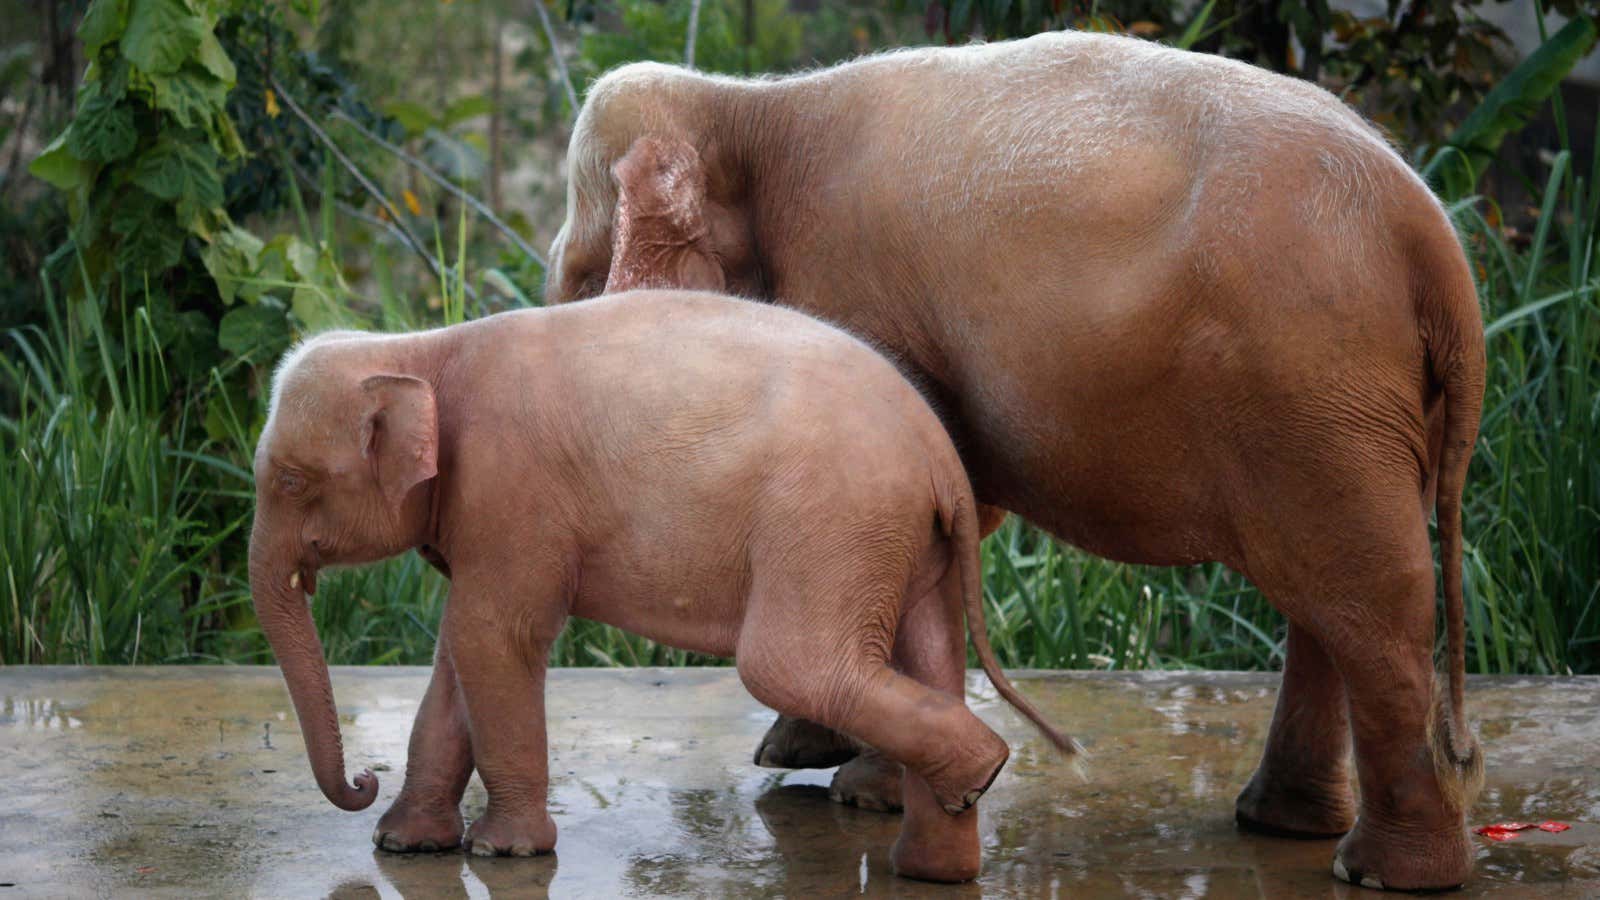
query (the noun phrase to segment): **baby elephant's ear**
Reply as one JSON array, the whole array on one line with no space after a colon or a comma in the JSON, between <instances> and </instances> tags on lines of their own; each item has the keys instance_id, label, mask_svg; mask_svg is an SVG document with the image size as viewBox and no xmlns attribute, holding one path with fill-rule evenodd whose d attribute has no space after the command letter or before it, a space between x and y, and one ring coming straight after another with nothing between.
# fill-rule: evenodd
<instances>
[{"instance_id":1,"label":"baby elephant's ear","mask_svg":"<svg viewBox=\"0 0 1600 900\"><path fill-rule=\"evenodd\" d=\"M437 475L438 427L434 396L431 385L413 376L381 374L368 377L361 383L366 402L361 434L362 455L372 467L375 477L391 508L398 514L405 497L413 487Z\"/></svg>"},{"instance_id":2,"label":"baby elephant's ear","mask_svg":"<svg viewBox=\"0 0 1600 900\"><path fill-rule=\"evenodd\" d=\"M625 156L613 165L612 172L618 187L612 265L605 291L610 292L645 287L721 289L724 283L721 268L709 250L707 219L707 179L702 159L694 146L678 138L644 137L636 140Z\"/></svg>"}]
</instances>

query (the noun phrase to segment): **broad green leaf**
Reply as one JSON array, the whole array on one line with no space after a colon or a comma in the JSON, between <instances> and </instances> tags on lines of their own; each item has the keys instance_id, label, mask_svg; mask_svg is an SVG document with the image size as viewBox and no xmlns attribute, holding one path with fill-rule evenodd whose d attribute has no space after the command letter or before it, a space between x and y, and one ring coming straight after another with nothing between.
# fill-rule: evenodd
<instances>
[{"instance_id":1,"label":"broad green leaf","mask_svg":"<svg viewBox=\"0 0 1600 900\"><path fill-rule=\"evenodd\" d=\"M133 170L133 182L161 199L175 202L183 200L195 206L209 208L221 206L224 198L216 151L206 143L188 140L181 136L164 137L140 157Z\"/></svg>"},{"instance_id":2,"label":"broad green leaf","mask_svg":"<svg viewBox=\"0 0 1600 900\"><path fill-rule=\"evenodd\" d=\"M288 258L288 245L291 240L299 240L294 235L287 233L276 235L266 242L258 256L256 276L261 280L276 282L290 281L294 278Z\"/></svg>"},{"instance_id":3,"label":"broad green leaf","mask_svg":"<svg viewBox=\"0 0 1600 900\"><path fill-rule=\"evenodd\" d=\"M77 33L84 46L84 57L94 59L102 47L119 39L123 34L127 24L128 12L128 0L94 0L84 14Z\"/></svg>"},{"instance_id":4,"label":"broad green leaf","mask_svg":"<svg viewBox=\"0 0 1600 900\"><path fill-rule=\"evenodd\" d=\"M1594 46L1597 34L1595 20L1580 16L1569 22L1531 53L1491 90L1461 124L1425 167L1424 175L1442 185L1451 197L1471 193L1477 181L1494 158L1504 137L1527 123L1571 70Z\"/></svg>"},{"instance_id":5,"label":"broad green leaf","mask_svg":"<svg viewBox=\"0 0 1600 900\"><path fill-rule=\"evenodd\" d=\"M179 260L185 235L173 219L170 207L144 191L135 189L124 195L112 216L111 229L122 237L116 250L115 263L124 276L136 279L145 275L157 275L176 264Z\"/></svg>"},{"instance_id":6,"label":"broad green leaf","mask_svg":"<svg viewBox=\"0 0 1600 900\"><path fill-rule=\"evenodd\" d=\"M155 106L168 112L184 127L205 127L214 115L223 111L228 87L220 80L192 63L173 75L152 75L151 80L155 90Z\"/></svg>"},{"instance_id":7,"label":"broad green leaf","mask_svg":"<svg viewBox=\"0 0 1600 900\"><path fill-rule=\"evenodd\" d=\"M253 285L241 283L241 280L255 275L263 244L259 239L240 228L229 226L218 233L200 254L203 263L217 285L220 296L225 304L231 304L237 294L248 298L259 294L259 288L252 290Z\"/></svg>"},{"instance_id":8,"label":"broad green leaf","mask_svg":"<svg viewBox=\"0 0 1600 900\"><path fill-rule=\"evenodd\" d=\"M89 162L112 162L125 157L133 151L137 141L133 109L95 91L80 108L67 133L67 148L72 155Z\"/></svg>"},{"instance_id":9,"label":"broad green leaf","mask_svg":"<svg viewBox=\"0 0 1600 900\"><path fill-rule=\"evenodd\" d=\"M224 111L210 120L207 130L213 142L223 156L228 159L237 159L245 156L247 152L230 116Z\"/></svg>"},{"instance_id":10,"label":"broad green leaf","mask_svg":"<svg viewBox=\"0 0 1600 900\"><path fill-rule=\"evenodd\" d=\"M295 236L290 236L285 247L284 255L292 271L290 275L294 280L311 281L316 279L318 267L318 252L312 245Z\"/></svg>"},{"instance_id":11,"label":"broad green leaf","mask_svg":"<svg viewBox=\"0 0 1600 900\"><path fill-rule=\"evenodd\" d=\"M218 343L224 350L239 356L252 355L261 360L270 360L286 348L289 342L290 328L283 306L271 298L263 298L262 302L241 306L224 315L219 324Z\"/></svg>"},{"instance_id":12,"label":"broad green leaf","mask_svg":"<svg viewBox=\"0 0 1600 900\"><path fill-rule=\"evenodd\" d=\"M294 289L291 296L291 309L298 321L311 331L317 331L339 322L333 299L328 293L314 285L305 285Z\"/></svg>"},{"instance_id":13,"label":"broad green leaf","mask_svg":"<svg viewBox=\"0 0 1600 900\"><path fill-rule=\"evenodd\" d=\"M93 165L75 157L66 148L67 132L62 132L29 165L29 173L60 190L70 191L88 183L93 171Z\"/></svg>"},{"instance_id":14,"label":"broad green leaf","mask_svg":"<svg viewBox=\"0 0 1600 900\"><path fill-rule=\"evenodd\" d=\"M384 112L399 122L409 135L420 134L435 126L438 120L433 111L424 105L403 101L393 101L384 105Z\"/></svg>"},{"instance_id":15,"label":"broad green leaf","mask_svg":"<svg viewBox=\"0 0 1600 900\"><path fill-rule=\"evenodd\" d=\"M444 127L448 128L474 118L489 115L493 109L493 104L489 97L480 94L466 97L456 101L447 107L442 118L441 123Z\"/></svg>"},{"instance_id":16,"label":"broad green leaf","mask_svg":"<svg viewBox=\"0 0 1600 900\"><path fill-rule=\"evenodd\" d=\"M203 34L198 51L198 63L230 89L235 85L237 78L235 65L227 55L213 32L208 30Z\"/></svg>"},{"instance_id":17,"label":"broad green leaf","mask_svg":"<svg viewBox=\"0 0 1600 900\"><path fill-rule=\"evenodd\" d=\"M122 53L135 65L148 74L168 74L177 71L197 50L206 31L204 20L193 13L183 0L131 0L126 30L122 38Z\"/></svg>"}]
</instances>

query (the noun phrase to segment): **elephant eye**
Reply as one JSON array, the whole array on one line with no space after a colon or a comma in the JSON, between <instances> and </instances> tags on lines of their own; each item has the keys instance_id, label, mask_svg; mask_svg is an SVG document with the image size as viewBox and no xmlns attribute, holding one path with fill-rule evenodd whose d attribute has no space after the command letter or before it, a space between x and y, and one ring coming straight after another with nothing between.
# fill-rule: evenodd
<instances>
[{"instance_id":1,"label":"elephant eye","mask_svg":"<svg viewBox=\"0 0 1600 900\"><path fill-rule=\"evenodd\" d=\"M290 471L280 472L277 478L277 486L280 492L292 498L299 497L304 493L306 486L306 478L299 473Z\"/></svg>"}]
</instances>

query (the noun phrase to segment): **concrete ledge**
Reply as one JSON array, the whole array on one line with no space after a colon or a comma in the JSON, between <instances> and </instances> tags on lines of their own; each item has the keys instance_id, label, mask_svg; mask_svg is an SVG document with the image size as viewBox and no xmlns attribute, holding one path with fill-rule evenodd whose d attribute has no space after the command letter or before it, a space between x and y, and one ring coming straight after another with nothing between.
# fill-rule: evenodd
<instances>
[{"instance_id":1,"label":"concrete ledge","mask_svg":"<svg viewBox=\"0 0 1600 900\"><path fill-rule=\"evenodd\" d=\"M530 860L473 860L456 853L399 857L373 851L368 836L401 783L409 726L429 674L424 668L335 668L334 677L350 768L376 768L383 783L377 804L362 813L343 813L324 801L310 777L293 713L276 669L268 667L0 668L0 898L30 896L538 896L806 896L874 895L1332 897L1364 895L1329 876L1334 842L1278 840L1237 833L1232 824L1232 799L1252 771L1272 708L1278 677L1261 673L1016 673L1020 689L1091 749L1087 782L1075 778L976 673L969 676L969 701L1013 745L1013 760L982 803L986 872L978 884L935 891L890 876L887 859L898 817L835 806L825 797L829 773L763 771L750 765L750 753L773 716L748 697L730 669L555 670L549 680L553 812L561 833L556 856ZM1490 765L1489 783L1472 821L1555 818L1575 825L1565 834L1526 833L1505 845L1482 841L1470 896L1600 897L1600 678L1472 678L1468 698ZM465 801L468 818L482 812L486 798L475 778Z\"/></svg>"}]
</instances>

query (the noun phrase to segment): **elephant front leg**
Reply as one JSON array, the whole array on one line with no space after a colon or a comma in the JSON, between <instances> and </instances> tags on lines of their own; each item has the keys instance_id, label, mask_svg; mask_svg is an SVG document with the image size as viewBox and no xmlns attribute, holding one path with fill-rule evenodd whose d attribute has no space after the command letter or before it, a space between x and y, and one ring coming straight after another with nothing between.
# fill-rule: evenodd
<instances>
[{"instance_id":1,"label":"elephant front leg","mask_svg":"<svg viewBox=\"0 0 1600 900\"><path fill-rule=\"evenodd\" d=\"M506 603L493 594L458 601L454 591L446 617L446 629L469 724L473 759L488 794L488 810L467 829L462 846L475 856L530 856L553 851L558 831L548 812L548 755L544 691L549 649L560 626L560 619L534 626L531 633L506 627L508 622L527 623L526 604L545 602L537 596Z\"/></svg>"},{"instance_id":2,"label":"elephant front leg","mask_svg":"<svg viewBox=\"0 0 1600 900\"><path fill-rule=\"evenodd\" d=\"M466 712L443 633L436 647L434 671L413 726L408 748L405 781L399 795L374 830L373 841L379 848L393 852L430 852L458 846L464 829L459 804L474 767Z\"/></svg>"},{"instance_id":3,"label":"elephant front leg","mask_svg":"<svg viewBox=\"0 0 1600 900\"><path fill-rule=\"evenodd\" d=\"M1284 673L1263 757L1251 780L1236 801L1236 819L1240 827L1281 837L1322 838L1343 835L1354 825L1355 809L1350 776L1350 726L1344 681L1323 648L1308 631L1290 623Z\"/></svg>"}]
</instances>

